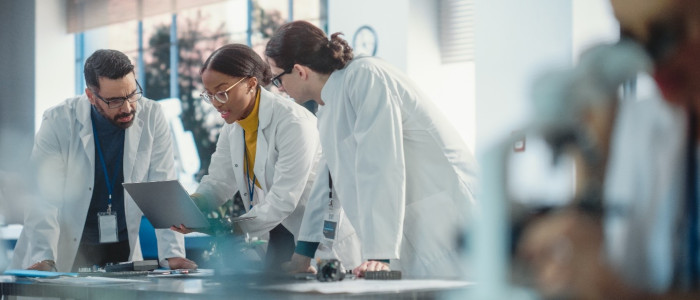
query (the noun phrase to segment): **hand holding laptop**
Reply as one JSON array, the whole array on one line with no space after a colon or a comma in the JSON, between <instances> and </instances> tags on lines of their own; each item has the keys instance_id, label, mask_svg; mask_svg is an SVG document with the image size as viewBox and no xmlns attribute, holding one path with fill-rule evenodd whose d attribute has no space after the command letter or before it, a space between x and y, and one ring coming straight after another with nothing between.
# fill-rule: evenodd
<instances>
[{"instance_id":1,"label":"hand holding laptop","mask_svg":"<svg viewBox=\"0 0 700 300\"><path fill-rule=\"evenodd\" d=\"M210 235L214 235L214 231L210 228L201 228L195 229L189 228L182 224L179 225L181 226L174 226L174 225L170 227L171 230L184 234L188 234L193 232L197 232L206 234Z\"/></svg>"},{"instance_id":2,"label":"hand holding laptop","mask_svg":"<svg viewBox=\"0 0 700 300\"><path fill-rule=\"evenodd\" d=\"M187 192L177 180L171 180L167 181L161 181L134 183L122 183L125 189L144 214L154 226L154 228L163 229L169 228L180 233L187 233L195 231L211 234L212 227L210 222L199 209L193 200ZM230 219L231 224L245 220L253 219L255 217L244 216ZM240 230L240 227L234 224L234 230L237 226Z\"/></svg>"}]
</instances>

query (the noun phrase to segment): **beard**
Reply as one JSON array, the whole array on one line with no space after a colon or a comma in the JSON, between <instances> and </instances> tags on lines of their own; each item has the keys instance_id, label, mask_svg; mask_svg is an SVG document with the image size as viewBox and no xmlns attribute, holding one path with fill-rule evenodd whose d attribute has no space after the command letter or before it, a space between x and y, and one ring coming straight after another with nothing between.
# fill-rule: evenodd
<instances>
[{"instance_id":1,"label":"beard","mask_svg":"<svg viewBox=\"0 0 700 300\"><path fill-rule=\"evenodd\" d=\"M135 119L135 117L132 117L130 121L128 122L122 122L118 121L118 119L126 117L131 116L135 116L136 110L134 107L130 112L126 113L122 113L118 114L113 117L109 117L102 107L98 105L94 105L97 109L100 114L106 119L107 119L114 125L124 130L130 127Z\"/></svg>"}]
</instances>

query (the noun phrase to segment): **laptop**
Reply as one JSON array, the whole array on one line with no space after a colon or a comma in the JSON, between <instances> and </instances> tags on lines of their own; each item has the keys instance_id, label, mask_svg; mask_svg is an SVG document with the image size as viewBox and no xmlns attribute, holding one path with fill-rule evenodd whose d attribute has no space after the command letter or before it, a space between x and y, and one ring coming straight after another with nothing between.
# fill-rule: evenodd
<instances>
[{"instance_id":1,"label":"laptop","mask_svg":"<svg viewBox=\"0 0 700 300\"><path fill-rule=\"evenodd\" d=\"M189 228L196 229L210 227L209 221L196 205L182 185L176 180L170 180L168 181L161 181L134 183L123 183L122 185L154 227L158 229L165 229L182 224Z\"/></svg>"}]
</instances>

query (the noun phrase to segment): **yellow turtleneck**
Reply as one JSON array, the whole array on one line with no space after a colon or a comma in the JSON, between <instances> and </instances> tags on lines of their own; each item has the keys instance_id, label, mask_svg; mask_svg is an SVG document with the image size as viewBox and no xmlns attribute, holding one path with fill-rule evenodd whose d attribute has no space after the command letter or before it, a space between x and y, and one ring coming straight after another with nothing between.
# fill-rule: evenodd
<instances>
[{"instance_id":1,"label":"yellow turtleneck","mask_svg":"<svg viewBox=\"0 0 700 300\"><path fill-rule=\"evenodd\" d=\"M243 119L238 121L238 124L244 129L245 135L245 145L247 149L248 159L246 163L248 168L248 171L252 179L254 176L254 170L256 151L257 138L259 118L260 91L258 91L256 95L254 107L250 114ZM256 178L255 184L259 187L261 186ZM244 161L246 158L244 155Z\"/></svg>"}]
</instances>

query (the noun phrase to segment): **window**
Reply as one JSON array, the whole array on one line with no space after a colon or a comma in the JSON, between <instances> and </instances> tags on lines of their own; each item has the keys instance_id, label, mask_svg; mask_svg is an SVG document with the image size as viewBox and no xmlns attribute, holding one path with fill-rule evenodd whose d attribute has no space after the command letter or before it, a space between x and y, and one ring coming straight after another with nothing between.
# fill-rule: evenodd
<instances>
[{"instance_id":1,"label":"window","mask_svg":"<svg viewBox=\"0 0 700 300\"><path fill-rule=\"evenodd\" d=\"M473 61L474 53L474 29L475 7L474 0L440 0L440 32L441 54L443 63L449 63Z\"/></svg>"},{"instance_id":2,"label":"window","mask_svg":"<svg viewBox=\"0 0 700 300\"><path fill-rule=\"evenodd\" d=\"M137 78L142 82L145 97L156 100L178 97L182 110L180 117L184 130L192 132L200 161L200 170L195 176L198 181L208 169L210 158L215 149L219 131L224 122L212 107L198 98L202 88L199 69L206 58L217 48L227 43L239 43L248 44L262 56L266 43L277 28L289 20L306 20L316 24L325 24L326 14L322 12L326 0L196 0L161 1L160 7L151 2L141 7L142 21L137 20L138 5L109 0L100 2L107 7L98 8L99 4L77 1L69 10L69 14L79 12L76 18L84 17L82 28L95 28L95 34L76 34L76 61L79 81L83 83L82 63L95 49L108 48L119 50L128 55L136 65ZM121 11L131 17L100 19L91 17L88 12L93 9L110 14L117 14ZM81 94L85 86L76 85L76 91ZM81 22L71 21L73 30L78 27ZM174 61L171 56L174 52L178 56Z\"/></svg>"}]
</instances>

